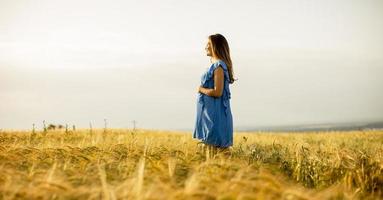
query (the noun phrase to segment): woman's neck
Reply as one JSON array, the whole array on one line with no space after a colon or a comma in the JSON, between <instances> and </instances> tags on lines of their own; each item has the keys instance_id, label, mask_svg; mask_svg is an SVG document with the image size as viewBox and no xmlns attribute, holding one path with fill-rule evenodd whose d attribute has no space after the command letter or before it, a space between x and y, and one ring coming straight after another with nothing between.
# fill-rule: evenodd
<instances>
[{"instance_id":1,"label":"woman's neck","mask_svg":"<svg viewBox=\"0 0 383 200\"><path fill-rule=\"evenodd\" d=\"M211 60L210 58L211 63L214 63L218 61L220 59L216 57L211 57Z\"/></svg>"}]
</instances>

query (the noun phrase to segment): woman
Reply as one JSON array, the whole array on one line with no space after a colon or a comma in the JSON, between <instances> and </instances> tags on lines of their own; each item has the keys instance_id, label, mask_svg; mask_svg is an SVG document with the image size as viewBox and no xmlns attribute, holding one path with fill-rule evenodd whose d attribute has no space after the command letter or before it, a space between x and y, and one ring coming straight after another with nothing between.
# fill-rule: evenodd
<instances>
[{"instance_id":1,"label":"woman","mask_svg":"<svg viewBox=\"0 0 383 200\"><path fill-rule=\"evenodd\" d=\"M200 139L206 148L207 147L215 154L219 150L226 150L233 145L233 122L230 104L230 98L231 94L228 86L234 82L233 73L233 68L228 43L224 36L220 34L209 35L205 49L207 54L210 58L211 65L201 77L201 84L198 88L197 109L197 114L193 137L193 138Z\"/></svg>"}]
</instances>

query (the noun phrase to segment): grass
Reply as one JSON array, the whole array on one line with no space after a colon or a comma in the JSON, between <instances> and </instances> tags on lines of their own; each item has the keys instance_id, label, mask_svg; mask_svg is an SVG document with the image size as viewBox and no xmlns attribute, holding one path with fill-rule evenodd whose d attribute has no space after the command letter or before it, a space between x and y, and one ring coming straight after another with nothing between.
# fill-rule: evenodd
<instances>
[{"instance_id":1,"label":"grass","mask_svg":"<svg viewBox=\"0 0 383 200\"><path fill-rule=\"evenodd\" d=\"M191 133L139 129L134 131L126 129L91 130L79 129L75 131L63 131L59 130L43 132L5 131L0 132L0 199L180 199L336 199L383 199L383 131L365 131L298 133L277 133L261 132L249 133L243 132L234 133L234 145L229 152L212 154L199 148L199 142L191 137Z\"/></svg>"}]
</instances>

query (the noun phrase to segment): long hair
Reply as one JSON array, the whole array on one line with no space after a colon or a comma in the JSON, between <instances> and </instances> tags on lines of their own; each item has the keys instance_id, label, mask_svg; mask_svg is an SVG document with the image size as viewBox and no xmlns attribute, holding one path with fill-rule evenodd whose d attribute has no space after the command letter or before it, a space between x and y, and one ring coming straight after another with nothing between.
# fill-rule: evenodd
<instances>
[{"instance_id":1,"label":"long hair","mask_svg":"<svg viewBox=\"0 0 383 200\"><path fill-rule=\"evenodd\" d=\"M211 41L212 46L212 50L215 55L216 56L220 59L224 61L228 68L229 74L229 78L230 78L229 82L230 84L234 83L235 80L239 80L238 79L234 79L233 72L233 68L232 61L230 55L230 51L228 43L225 37L222 35L218 33L217 34L209 35L208 39Z\"/></svg>"}]
</instances>

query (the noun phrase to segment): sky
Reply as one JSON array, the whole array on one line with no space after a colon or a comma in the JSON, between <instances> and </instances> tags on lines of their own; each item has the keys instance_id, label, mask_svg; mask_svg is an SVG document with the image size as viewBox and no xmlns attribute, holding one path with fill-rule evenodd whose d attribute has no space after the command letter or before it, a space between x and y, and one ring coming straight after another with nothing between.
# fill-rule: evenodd
<instances>
[{"instance_id":1,"label":"sky","mask_svg":"<svg viewBox=\"0 0 383 200\"><path fill-rule=\"evenodd\" d=\"M108 127L123 128L132 128L134 119L137 128L180 130L193 130L195 124L197 89L200 83L200 77L210 65L210 60L204 49L209 34L220 33L225 36L229 43L235 78L239 78L231 87L231 106L234 128L325 123L368 122L383 120L383 36L383 2L379 0L358 0L226 1L179 1L79 0L52 0L26 1L0 0L0 129L32 129L32 124L41 129L43 119L48 123L75 125L79 127L103 127L106 118Z\"/></svg>"}]
</instances>

